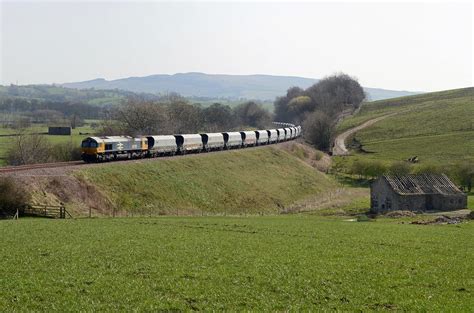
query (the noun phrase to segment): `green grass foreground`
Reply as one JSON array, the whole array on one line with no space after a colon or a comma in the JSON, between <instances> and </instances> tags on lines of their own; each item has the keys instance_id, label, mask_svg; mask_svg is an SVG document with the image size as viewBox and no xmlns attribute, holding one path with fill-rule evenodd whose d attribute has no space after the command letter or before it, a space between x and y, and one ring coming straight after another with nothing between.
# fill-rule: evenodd
<instances>
[{"instance_id":1,"label":"green grass foreground","mask_svg":"<svg viewBox=\"0 0 474 313\"><path fill-rule=\"evenodd\" d=\"M383 310L472 312L474 305L474 283L472 274L474 270L472 239L474 224L418 226L383 219L375 222L350 222L340 219L304 216L242 218L206 217L186 218L182 217L58 220L25 219L17 221L2 221L0 227L0 307L2 311L21 311L174 310L320 310L379 311Z\"/></svg>"}]
</instances>

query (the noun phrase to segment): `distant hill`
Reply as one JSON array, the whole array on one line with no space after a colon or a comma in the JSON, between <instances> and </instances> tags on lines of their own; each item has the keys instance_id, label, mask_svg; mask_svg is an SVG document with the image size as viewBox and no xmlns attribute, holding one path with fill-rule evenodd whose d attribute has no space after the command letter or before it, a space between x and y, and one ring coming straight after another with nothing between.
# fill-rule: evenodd
<instances>
[{"instance_id":1,"label":"distant hill","mask_svg":"<svg viewBox=\"0 0 474 313\"><path fill-rule=\"evenodd\" d=\"M51 102L66 102L81 103L102 106L117 104L129 97L137 94L128 91L114 90L96 90L92 89L86 90L80 90L53 85L24 85L20 86L12 85L10 86L0 86L0 101L7 99L22 99L28 101L34 100L32 101L42 102L46 101ZM147 96L157 98L157 95L143 95L143 97Z\"/></svg>"},{"instance_id":2,"label":"distant hill","mask_svg":"<svg viewBox=\"0 0 474 313\"><path fill-rule=\"evenodd\" d=\"M180 73L172 75L154 75L143 77L133 77L114 80L109 81L101 78L87 81L67 83L61 85L65 87L80 89L118 89L136 92L153 93L151 94L175 92L187 97L198 97L219 98L236 99L273 100L278 96L285 94L288 88L295 86L306 88L317 82L317 79L289 76L255 75L230 75L195 73ZM416 94L420 92L399 91L374 88L365 88L370 100L379 100Z\"/></svg>"}]
</instances>

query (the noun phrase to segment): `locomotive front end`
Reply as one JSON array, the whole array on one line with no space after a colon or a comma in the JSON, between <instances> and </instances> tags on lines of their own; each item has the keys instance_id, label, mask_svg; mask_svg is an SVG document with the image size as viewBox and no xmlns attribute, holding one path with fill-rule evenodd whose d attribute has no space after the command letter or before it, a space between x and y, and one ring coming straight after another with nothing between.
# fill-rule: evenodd
<instances>
[{"instance_id":1,"label":"locomotive front end","mask_svg":"<svg viewBox=\"0 0 474 313\"><path fill-rule=\"evenodd\" d=\"M104 146L95 139L91 137L88 137L82 141L81 148L81 153L82 159L86 162L92 162L97 160L98 158L98 154L103 153L104 151Z\"/></svg>"}]
</instances>

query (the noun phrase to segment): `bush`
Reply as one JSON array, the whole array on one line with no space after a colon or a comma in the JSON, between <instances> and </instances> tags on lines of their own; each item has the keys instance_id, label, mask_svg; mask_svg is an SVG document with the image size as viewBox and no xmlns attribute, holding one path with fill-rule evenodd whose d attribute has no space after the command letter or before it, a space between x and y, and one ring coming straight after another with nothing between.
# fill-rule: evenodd
<instances>
[{"instance_id":1,"label":"bush","mask_svg":"<svg viewBox=\"0 0 474 313\"><path fill-rule=\"evenodd\" d=\"M378 177L385 174L387 172L387 168L385 164L381 161L374 161L376 160L369 162L366 168L366 176L374 178Z\"/></svg>"},{"instance_id":2,"label":"bush","mask_svg":"<svg viewBox=\"0 0 474 313\"><path fill-rule=\"evenodd\" d=\"M17 183L10 177L0 177L0 215L6 216L15 214L17 209L21 210L28 206L30 200L30 196L25 188L21 185Z\"/></svg>"},{"instance_id":3,"label":"bush","mask_svg":"<svg viewBox=\"0 0 474 313\"><path fill-rule=\"evenodd\" d=\"M59 143L52 146L51 153L51 159L52 159L57 162L61 162L79 160L81 159L81 148L74 145L70 142L66 142L68 143Z\"/></svg>"},{"instance_id":4,"label":"bush","mask_svg":"<svg viewBox=\"0 0 474 313\"><path fill-rule=\"evenodd\" d=\"M466 161L464 162L456 165L454 172L454 175L462 187L465 187L468 192L471 192L473 183L474 181L474 162L470 162Z\"/></svg>"},{"instance_id":5,"label":"bush","mask_svg":"<svg viewBox=\"0 0 474 313\"><path fill-rule=\"evenodd\" d=\"M400 175L398 176L408 175L411 171L412 169L410 164L406 162L402 161L392 163L389 167L388 172L393 175Z\"/></svg>"},{"instance_id":6,"label":"bush","mask_svg":"<svg viewBox=\"0 0 474 313\"><path fill-rule=\"evenodd\" d=\"M416 174L440 174L444 172L442 168L438 165L434 164L432 164L426 163L428 164L419 165L415 167L414 166L413 173Z\"/></svg>"},{"instance_id":7,"label":"bush","mask_svg":"<svg viewBox=\"0 0 474 313\"><path fill-rule=\"evenodd\" d=\"M324 153L320 151L315 151L314 156L313 154L313 158L315 161L319 161L324 157Z\"/></svg>"},{"instance_id":8,"label":"bush","mask_svg":"<svg viewBox=\"0 0 474 313\"><path fill-rule=\"evenodd\" d=\"M357 159L353 161L351 165L349 170L350 174L359 176L359 178L374 178L382 175L387 172L387 168L383 162L374 160Z\"/></svg>"},{"instance_id":9,"label":"bush","mask_svg":"<svg viewBox=\"0 0 474 313\"><path fill-rule=\"evenodd\" d=\"M364 215L359 215L357 218L357 222L367 222L371 221L369 217L367 215L363 214Z\"/></svg>"}]
</instances>

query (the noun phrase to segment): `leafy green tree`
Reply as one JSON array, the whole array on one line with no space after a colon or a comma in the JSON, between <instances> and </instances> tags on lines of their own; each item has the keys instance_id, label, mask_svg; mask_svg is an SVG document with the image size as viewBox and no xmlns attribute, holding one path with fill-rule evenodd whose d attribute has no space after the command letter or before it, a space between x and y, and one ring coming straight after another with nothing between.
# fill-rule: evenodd
<instances>
[{"instance_id":1,"label":"leafy green tree","mask_svg":"<svg viewBox=\"0 0 474 313\"><path fill-rule=\"evenodd\" d=\"M459 181L462 186L466 188L468 192L472 192L472 187L474 180L474 162L466 162L459 163L456 167L455 175L457 176L457 180Z\"/></svg>"}]
</instances>

